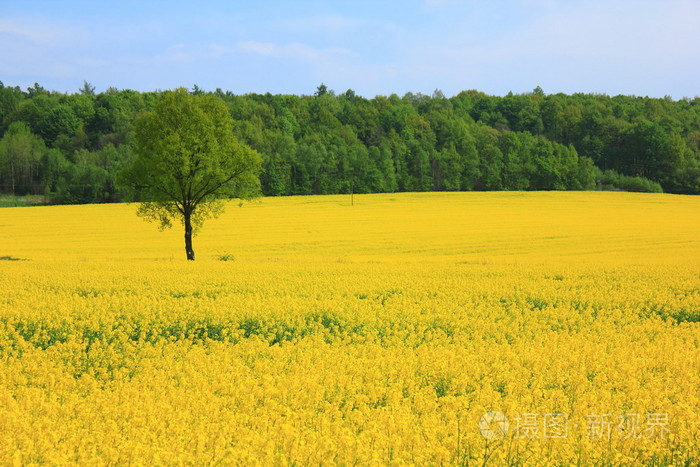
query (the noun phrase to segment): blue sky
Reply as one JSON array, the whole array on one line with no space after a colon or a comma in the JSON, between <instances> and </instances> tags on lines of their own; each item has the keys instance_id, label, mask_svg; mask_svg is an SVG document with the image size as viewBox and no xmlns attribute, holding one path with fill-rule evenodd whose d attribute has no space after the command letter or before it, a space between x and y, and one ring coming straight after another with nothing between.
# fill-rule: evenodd
<instances>
[{"instance_id":1,"label":"blue sky","mask_svg":"<svg viewBox=\"0 0 700 467\"><path fill-rule=\"evenodd\" d=\"M76 92L86 80L102 91L111 86L146 91L196 85L206 90L220 88L237 93L312 94L321 82L339 93L351 88L364 97L412 92L429 94L438 88L450 97L462 90L475 89L497 95L528 92L538 85L547 93L599 93L681 98L700 96L700 0L503 0L309 1L166 1L0 0L0 80L6 85L27 87L36 82L51 90Z\"/></svg>"}]
</instances>

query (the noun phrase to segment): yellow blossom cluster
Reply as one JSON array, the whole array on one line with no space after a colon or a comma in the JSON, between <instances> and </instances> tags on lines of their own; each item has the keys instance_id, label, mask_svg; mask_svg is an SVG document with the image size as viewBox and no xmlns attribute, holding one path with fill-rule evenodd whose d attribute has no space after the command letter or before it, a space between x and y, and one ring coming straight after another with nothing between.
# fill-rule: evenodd
<instances>
[{"instance_id":1,"label":"yellow blossom cluster","mask_svg":"<svg viewBox=\"0 0 700 467\"><path fill-rule=\"evenodd\" d=\"M209 221L195 239L197 262L186 262L180 230L163 232L135 217L133 205L66 206L2 209L0 234L0 464L273 465L417 465L696 465L700 457L700 198L622 193L556 193L453 193L356 195L352 206L348 196L267 198L240 207L234 202L220 219Z\"/></svg>"}]
</instances>

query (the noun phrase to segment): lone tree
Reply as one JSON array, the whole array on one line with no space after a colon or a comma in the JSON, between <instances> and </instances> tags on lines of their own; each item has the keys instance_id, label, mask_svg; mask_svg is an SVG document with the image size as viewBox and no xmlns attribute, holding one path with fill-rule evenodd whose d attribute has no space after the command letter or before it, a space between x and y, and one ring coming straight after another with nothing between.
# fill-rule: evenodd
<instances>
[{"instance_id":1,"label":"lone tree","mask_svg":"<svg viewBox=\"0 0 700 467\"><path fill-rule=\"evenodd\" d=\"M233 121L226 105L220 98L210 95L191 95L183 88L174 91L167 91L159 95L152 110L139 118L136 123L136 157L131 167L122 173L123 182L135 191L135 196L140 202L137 214L146 220L159 222L161 230L172 226L172 219L180 220L184 226L185 248L187 260L195 260L195 254L192 245L192 237L198 227L208 218L216 217L223 211L224 199L234 198L251 199L260 193L259 176L262 161L258 153L239 141L233 134Z\"/></svg>"}]
</instances>

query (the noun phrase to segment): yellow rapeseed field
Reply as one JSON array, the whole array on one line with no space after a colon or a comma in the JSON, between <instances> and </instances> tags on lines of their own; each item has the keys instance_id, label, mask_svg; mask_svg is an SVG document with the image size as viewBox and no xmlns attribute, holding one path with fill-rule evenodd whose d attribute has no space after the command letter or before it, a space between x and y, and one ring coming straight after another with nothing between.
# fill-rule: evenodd
<instances>
[{"instance_id":1,"label":"yellow rapeseed field","mask_svg":"<svg viewBox=\"0 0 700 467\"><path fill-rule=\"evenodd\" d=\"M240 206L232 201L221 218L207 222L195 240L196 262L186 262L181 229L161 232L135 216L135 205L100 205L0 209L0 430L0 464L163 465L363 465L384 464L401 465L699 465L700 455L700 198L670 195L592 192L521 193L362 194L350 206L350 196L266 198Z\"/></svg>"}]
</instances>

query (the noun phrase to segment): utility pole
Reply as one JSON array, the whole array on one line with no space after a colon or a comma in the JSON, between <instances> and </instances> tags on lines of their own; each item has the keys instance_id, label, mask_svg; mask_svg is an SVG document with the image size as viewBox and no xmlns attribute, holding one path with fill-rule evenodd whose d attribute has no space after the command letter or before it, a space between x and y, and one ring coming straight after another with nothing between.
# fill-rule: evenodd
<instances>
[{"instance_id":1,"label":"utility pole","mask_svg":"<svg viewBox=\"0 0 700 467\"><path fill-rule=\"evenodd\" d=\"M354 169L353 172L351 179L351 206L354 206L354 176L355 178Z\"/></svg>"}]
</instances>

